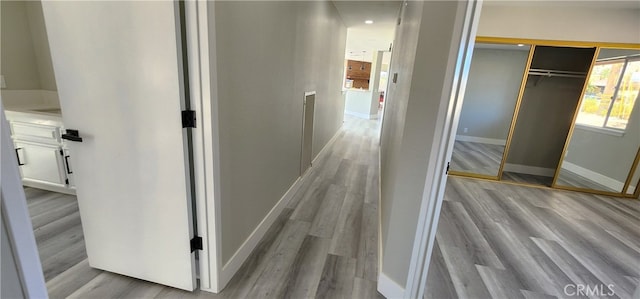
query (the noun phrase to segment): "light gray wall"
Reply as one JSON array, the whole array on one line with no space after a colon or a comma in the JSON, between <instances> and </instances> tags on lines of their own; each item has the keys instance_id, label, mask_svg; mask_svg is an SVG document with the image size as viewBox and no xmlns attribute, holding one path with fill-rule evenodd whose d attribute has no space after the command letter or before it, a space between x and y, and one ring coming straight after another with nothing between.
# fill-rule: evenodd
<instances>
[{"instance_id":1,"label":"light gray wall","mask_svg":"<svg viewBox=\"0 0 640 299\"><path fill-rule=\"evenodd\" d=\"M584 83L584 79L555 77L549 78L543 77L529 76L521 104L506 163L545 168L556 169L566 140Z\"/></svg>"},{"instance_id":2,"label":"light gray wall","mask_svg":"<svg viewBox=\"0 0 640 299\"><path fill-rule=\"evenodd\" d=\"M341 92L346 35L346 30L332 2L296 2L282 1L240 2L215 2L215 23L216 27L219 117L218 123L220 134L220 169L222 213L222 264L226 263L299 176L301 144L303 101L305 91L316 91L314 140L313 151L314 157L338 130L343 120L344 103Z\"/></svg>"},{"instance_id":3,"label":"light gray wall","mask_svg":"<svg viewBox=\"0 0 640 299\"><path fill-rule=\"evenodd\" d=\"M638 9L618 8L607 4L608 1L504 1L493 0L484 2L477 35L483 36L522 38L575 41L586 41L632 43L640 44L640 36L637 29L640 25Z\"/></svg>"},{"instance_id":4,"label":"light gray wall","mask_svg":"<svg viewBox=\"0 0 640 299\"><path fill-rule=\"evenodd\" d=\"M20 90L29 89L40 89L41 85L36 56L30 28L26 1L0 1L0 45L1 51L0 58L1 64L0 71L5 78L6 84L6 89Z\"/></svg>"},{"instance_id":5,"label":"light gray wall","mask_svg":"<svg viewBox=\"0 0 640 299\"><path fill-rule=\"evenodd\" d=\"M640 99L637 99L625 132L623 136L616 136L600 132L596 132L584 129L580 126L576 126L569 145L565 160L569 162L609 177L624 183L627 177L634 158L640 145Z\"/></svg>"},{"instance_id":6,"label":"light gray wall","mask_svg":"<svg viewBox=\"0 0 640 299\"><path fill-rule=\"evenodd\" d=\"M488 49L475 48L473 54L457 134L485 138L506 140L513 115L528 56L528 51L516 50ZM468 132L464 133L464 128L468 128Z\"/></svg>"},{"instance_id":7,"label":"light gray wall","mask_svg":"<svg viewBox=\"0 0 640 299\"><path fill-rule=\"evenodd\" d=\"M0 264L1 262L0 285L0 298L25 298L19 276L17 267L14 256L8 236L8 234L5 223L5 219L0 219L1 228L0 245L1 257Z\"/></svg>"},{"instance_id":8,"label":"light gray wall","mask_svg":"<svg viewBox=\"0 0 640 299\"><path fill-rule=\"evenodd\" d=\"M30 31L33 44L40 83L40 89L44 90L53 91L57 90L51 55L48 41L41 1L26 1L26 8Z\"/></svg>"},{"instance_id":9,"label":"light gray wall","mask_svg":"<svg viewBox=\"0 0 640 299\"><path fill-rule=\"evenodd\" d=\"M427 172L437 162L430 159L433 150L431 146L441 136L435 136L437 121L445 107L439 105L443 96L448 98L448 90L444 90L445 81L452 80L452 71L455 66L450 50L458 51L459 43L453 36L460 36L461 27L453 27L460 9L465 4L452 1L436 1L410 2L404 8L404 16L396 32L390 74L398 73L398 82L389 86L381 143L381 188L382 264L381 272L403 287L406 284L421 201L424 192Z\"/></svg>"}]
</instances>

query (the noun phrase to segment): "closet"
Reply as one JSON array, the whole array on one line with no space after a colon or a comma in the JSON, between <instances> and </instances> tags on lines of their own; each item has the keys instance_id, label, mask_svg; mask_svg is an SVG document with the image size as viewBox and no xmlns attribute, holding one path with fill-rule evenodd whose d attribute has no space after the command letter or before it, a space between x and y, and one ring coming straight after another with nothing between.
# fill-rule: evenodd
<instances>
[{"instance_id":1,"label":"closet","mask_svg":"<svg viewBox=\"0 0 640 299\"><path fill-rule=\"evenodd\" d=\"M541 182L551 185L551 178L545 181L542 177L552 177L559 162L563 149L580 97L588 71L593 59L595 48L554 47L547 46L535 46L534 51L515 124L511 142L502 176L504 180L523 181L522 175L536 175Z\"/></svg>"},{"instance_id":2,"label":"closet","mask_svg":"<svg viewBox=\"0 0 640 299\"><path fill-rule=\"evenodd\" d=\"M640 87L640 45L616 45L600 43L571 42L478 37L473 54L450 165L450 174L471 177L608 195L637 198L640 192L640 107L638 98Z\"/></svg>"}]
</instances>

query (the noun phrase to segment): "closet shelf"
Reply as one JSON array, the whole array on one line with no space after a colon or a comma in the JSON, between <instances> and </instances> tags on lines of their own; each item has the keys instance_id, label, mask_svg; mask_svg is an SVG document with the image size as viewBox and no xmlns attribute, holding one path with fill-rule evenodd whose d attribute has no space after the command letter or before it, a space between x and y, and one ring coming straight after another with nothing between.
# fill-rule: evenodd
<instances>
[{"instance_id":1,"label":"closet shelf","mask_svg":"<svg viewBox=\"0 0 640 299\"><path fill-rule=\"evenodd\" d=\"M560 77L581 78L586 78L587 73L583 72L565 71L558 70L540 69L536 69L533 68L529 69L529 75L539 76L554 77Z\"/></svg>"}]
</instances>

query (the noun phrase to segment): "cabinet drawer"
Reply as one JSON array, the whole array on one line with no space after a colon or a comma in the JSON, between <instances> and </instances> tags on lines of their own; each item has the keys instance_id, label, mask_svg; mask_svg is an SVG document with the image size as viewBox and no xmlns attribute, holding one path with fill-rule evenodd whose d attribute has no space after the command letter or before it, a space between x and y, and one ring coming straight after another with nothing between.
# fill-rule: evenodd
<instances>
[{"instance_id":1,"label":"cabinet drawer","mask_svg":"<svg viewBox=\"0 0 640 299\"><path fill-rule=\"evenodd\" d=\"M49 140L59 142L59 127L27 123L17 122L12 122L11 126L14 138L23 139L32 139L30 138Z\"/></svg>"}]
</instances>

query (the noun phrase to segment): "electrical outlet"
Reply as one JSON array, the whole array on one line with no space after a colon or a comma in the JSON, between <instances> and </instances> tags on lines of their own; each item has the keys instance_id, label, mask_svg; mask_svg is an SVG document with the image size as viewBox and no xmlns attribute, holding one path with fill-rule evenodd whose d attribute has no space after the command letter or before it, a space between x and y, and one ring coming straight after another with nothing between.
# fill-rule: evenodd
<instances>
[{"instance_id":1,"label":"electrical outlet","mask_svg":"<svg viewBox=\"0 0 640 299\"><path fill-rule=\"evenodd\" d=\"M468 128L465 128L463 129L464 133L468 133Z\"/></svg>"},{"instance_id":2,"label":"electrical outlet","mask_svg":"<svg viewBox=\"0 0 640 299\"><path fill-rule=\"evenodd\" d=\"M3 75L0 75L0 88L6 88L6 84L5 79Z\"/></svg>"}]
</instances>

